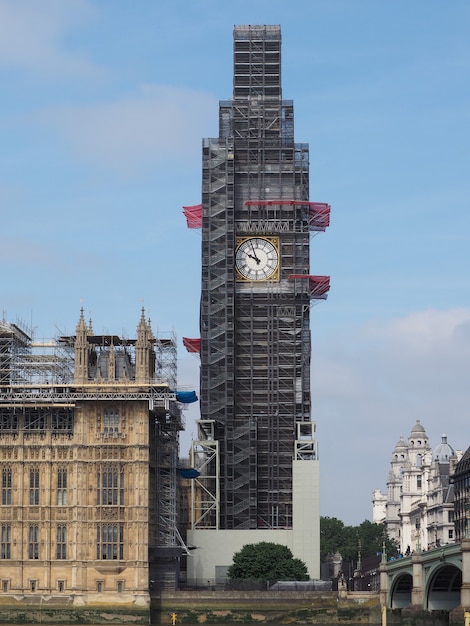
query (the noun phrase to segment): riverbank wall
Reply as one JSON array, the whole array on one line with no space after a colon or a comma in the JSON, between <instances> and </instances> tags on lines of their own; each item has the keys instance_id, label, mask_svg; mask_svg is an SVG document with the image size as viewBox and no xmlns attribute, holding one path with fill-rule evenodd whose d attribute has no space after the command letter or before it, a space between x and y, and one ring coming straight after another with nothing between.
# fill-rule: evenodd
<instances>
[{"instance_id":1,"label":"riverbank wall","mask_svg":"<svg viewBox=\"0 0 470 626\"><path fill-rule=\"evenodd\" d=\"M19 594L16 596L0 597L0 624L85 624L92 625L105 624L147 626L150 622L150 602L142 602L142 597L124 602L117 598L115 602L90 602L86 604L78 597L71 595L56 596L35 594L27 595Z\"/></svg>"},{"instance_id":2,"label":"riverbank wall","mask_svg":"<svg viewBox=\"0 0 470 626\"><path fill-rule=\"evenodd\" d=\"M241 624L343 626L381 626L385 623L380 604L379 594L371 592L344 592L255 591L247 592L198 590L190 591L161 592L152 596L150 604L141 605L142 599L126 602L116 598L116 602L92 602L85 605L73 596L19 596L15 598L0 598L0 624L85 624L90 625L109 624L119 626L140 626L197 625L216 626ZM450 612L418 610L408 607L404 609L386 610L386 626L464 626L464 609Z\"/></svg>"},{"instance_id":3,"label":"riverbank wall","mask_svg":"<svg viewBox=\"0 0 470 626\"><path fill-rule=\"evenodd\" d=\"M172 624L173 618L177 624L231 624L235 623L304 624L359 626L365 625L374 626L381 624L381 612L379 594L370 592L344 593L340 599L337 592L312 592L284 591L242 592L197 590L193 591L163 592L157 597L152 598L151 609L151 624L165 625Z\"/></svg>"}]
</instances>

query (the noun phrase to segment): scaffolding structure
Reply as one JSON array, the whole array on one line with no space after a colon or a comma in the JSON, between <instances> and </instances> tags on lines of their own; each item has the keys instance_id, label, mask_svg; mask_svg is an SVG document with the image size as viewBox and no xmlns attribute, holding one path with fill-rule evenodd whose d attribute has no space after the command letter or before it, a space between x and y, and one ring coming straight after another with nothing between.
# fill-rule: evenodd
<instances>
[{"instance_id":1,"label":"scaffolding structure","mask_svg":"<svg viewBox=\"0 0 470 626\"><path fill-rule=\"evenodd\" d=\"M59 341L34 341L32 331L22 322L10 323L5 318L0 321L0 387L11 385L65 383L73 382L73 354Z\"/></svg>"},{"instance_id":2,"label":"scaffolding structure","mask_svg":"<svg viewBox=\"0 0 470 626\"><path fill-rule=\"evenodd\" d=\"M269 529L292 528L292 461L312 455L318 458L313 426L310 420L310 301L326 298L329 287L329 277L310 276L310 235L324 231L329 224L330 208L328 204L309 201L309 145L295 143L293 102L281 98L281 39L279 26L236 26L234 32L234 78L233 99L219 103L219 137L203 140L202 204L183 207L189 229L202 227L202 285L199 339L185 339L188 351L201 353L201 415L198 438L193 444L193 463L202 473L193 486L193 529ZM265 237L277 247L281 267L269 281L244 280L236 271L235 256L238 243L251 237Z\"/></svg>"}]
</instances>

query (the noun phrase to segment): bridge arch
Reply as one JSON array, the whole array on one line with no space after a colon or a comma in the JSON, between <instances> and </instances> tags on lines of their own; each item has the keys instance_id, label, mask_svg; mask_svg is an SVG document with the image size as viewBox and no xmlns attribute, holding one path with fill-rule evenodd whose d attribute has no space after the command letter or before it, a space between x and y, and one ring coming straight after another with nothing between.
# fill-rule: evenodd
<instances>
[{"instance_id":1,"label":"bridge arch","mask_svg":"<svg viewBox=\"0 0 470 626\"><path fill-rule=\"evenodd\" d=\"M390 608L394 609L406 607L412 603L412 596L413 578L411 574L405 571L394 578L390 591Z\"/></svg>"},{"instance_id":2,"label":"bridge arch","mask_svg":"<svg viewBox=\"0 0 470 626\"><path fill-rule=\"evenodd\" d=\"M452 610L461 604L460 594L462 583L462 571L457 565L446 563L437 567L429 574L425 597L425 608L429 610Z\"/></svg>"}]
</instances>

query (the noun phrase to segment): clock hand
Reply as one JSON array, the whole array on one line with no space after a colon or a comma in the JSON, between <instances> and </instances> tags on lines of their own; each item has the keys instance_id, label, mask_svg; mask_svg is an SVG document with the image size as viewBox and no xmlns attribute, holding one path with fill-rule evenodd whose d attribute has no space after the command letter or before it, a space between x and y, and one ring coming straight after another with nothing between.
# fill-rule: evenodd
<instances>
[{"instance_id":1,"label":"clock hand","mask_svg":"<svg viewBox=\"0 0 470 626\"><path fill-rule=\"evenodd\" d=\"M261 260L257 257L251 254L247 253L247 256L251 258L256 261L256 262L259 266L260 261Z\"/></svg>"},{"instance_id":2,"label":"clock hand","mask_svg":"<svg viewBox=\"0 0 470 626\"><path fill-rule=\"evenodd\" d=\"M254 247L254 245L252 240L250 240L250 241L254 256L250 255L248 255L256 261L258 265L260 263L260 259L256 256L256 251Z\"/></svg>"}]
</instances>

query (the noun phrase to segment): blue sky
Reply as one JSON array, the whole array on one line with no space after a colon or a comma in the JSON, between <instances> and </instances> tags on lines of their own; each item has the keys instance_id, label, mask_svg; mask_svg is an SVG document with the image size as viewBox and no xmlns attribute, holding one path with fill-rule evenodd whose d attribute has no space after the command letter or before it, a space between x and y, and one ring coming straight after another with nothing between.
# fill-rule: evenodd
<instances>
[{"instance_id":1,"label":"blue sky","mask_svg":"<svg viewBox=\"0 0 470 626\"><path fill-rule=\"evenodd\" d=\"M200 232L187 230L181 207L201 201L201 138L217 136L218 101L232 96L232 33L234 24L281 24L283 39L283 95L295 103L296 141L311 144L311 200L332 204L331 228L312 240L312 273L332 276L330 296L312 311L312 364L313 412L321 451L322 513L354 525L371 516L372 489L385 487L393 447L401 434L407 438L416 419L420 419L434 447L444 431L453 447L464 450L469 446L470 266L470 123L470 5L467 0L295 0L237 0L231 3L209 0L0 0L0 258L2 266L1 308L11 322L19 317L35 328L37 339L74 331L82 304L96 331L134 335L143 303L158 333L176 332L179 342L179 376L181 387L198 388L198 360L184 351L182 337L199 337ZM182 438L182 449L188 448L197 409L187 411L187 431Z\"/></svg>"}]
</instances>

